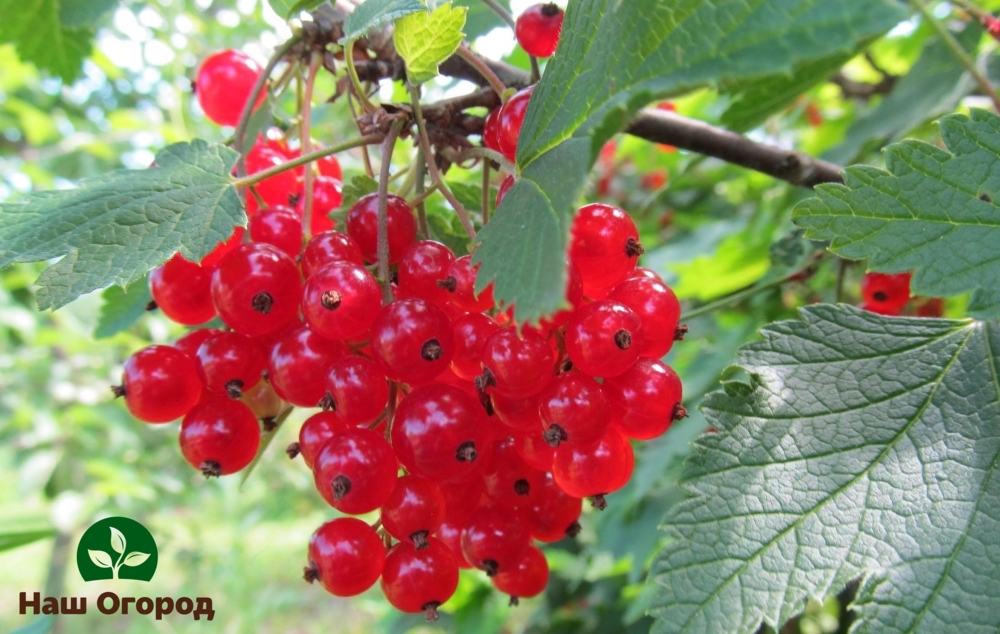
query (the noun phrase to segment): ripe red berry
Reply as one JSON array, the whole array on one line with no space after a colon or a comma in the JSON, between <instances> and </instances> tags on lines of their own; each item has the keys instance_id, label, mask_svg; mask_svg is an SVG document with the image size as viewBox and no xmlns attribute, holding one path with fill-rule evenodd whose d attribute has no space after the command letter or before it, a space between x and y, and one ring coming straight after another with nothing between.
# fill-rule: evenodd
<instances>
[{"instance_id":1,"label":"ripe red berry","mask_svg":"<svg viewBox=\"0 0 1000 634\"><path fill-rule=\"evenodd\" d=\"M583 446L591 445L600 439L608 425L610 412L607 400L600 385L591 377L579 372L569 372L554 377L539 396L539 413L545 428L544 437L551 446L558 447L562 442Z\"/></svg>"},{"instance_id":2,"label":"ripe red berry","mask_svg":"<svg viewBox=\"0 0 1000 634\"><path fill-rule=\"evenodd\" d=\"M333 177L320 175L313 178L313 195L310 225L310 236L335 229L335 222L328 216L331 212L341 206L343 201L342 184L340 180ZM296 205L296 210L300 216L304 216L305 206L305 196L301 194Z\"/></svg>"},{"instance_id":3,"label":"ripe red berry","mask_svg":"<svg viewBox=\"0 0 1000 634\"><path fill-rule=\"evenodd\" d=\"M347 424L357 425L373 421L384 411L388 401L389 390L385 375L381 373L370 358L354 355L339 358L331 364L326 377L326 395L320 402L320 406L337 412Z\"/></svg>"},{"instance_id":4,"label":"ripe red berry","mask_svg":"<svg viewBox=\"0 0 1000 634\"><path fill-rule=\"evenodd\" d=\"M296 259L302 249L303 235L301 218L291 208L278 206L260 210L249 220L249 230L251 238L254 242L269 244L286 253L289 257Z\"/></svg>"},{"instance_id":5,"label":"ripe red berry","mask_svg":"<svg viewBox=\"0 0 1000 634\"><path fill-rule=\"evenodd\" d=\"M320 159L316 163L316 165L320 175L330 177L342 181L343 179L342 169L339 160L333 155L329 155Z\"/></svg>"},{"instance_id":6,"label":"ripe red berry","mask_svg":"<svg viewBox=\"0 0 1000 634\"><path fill-rule=\"evenodd\" d=\"M882 314L898 314L910 299L910 287L911 273L893 274L867 273L862 282L862 296L865 302L874 312L886 311Z\"/></svg>"},{"instance_id":7,"label":"ripe red berry","mask_svg":"<svg viewBox=\"0 0 1000 634\"><path fill-rule=\"evenodd\" d=\"M382 372L390 379L414 385L430 382L448 368L455 350L452 327L447 315L433 304L421 299L405 299L395 301L385 306L378 312L370 331L370 344L372 357Z\"/></svg>"},{"instance_id":8,"label":"ripe red berry","mask_svg":"<svg viewBox=\"0 0 1000 634\"><path fill-rule=\"evenodd\" d=\"M501 152L499 137L499 118L500 106L490 111L485 118L482 134L483 142L484 146L497 152Z\"/></svg>"},{"instance_id":9,"label":"ripe red berry","mask_svg":"<svg viewBox=\"0 0 1000 634\"><path fill-rule=\"evenodd\" d=\"M605 378L616 376L624 372L636 362L643 345L643 332L640 320L632 310L617 302L602 300L587 305L577 310L566 326L566 351L575 367L584 373Z\"/></svg>"},{"instance_id":10,"label":"ripe red berry","mask_svg":"<svg viewBox=\"0 0 1000 634\"><path fill-rule=\"evenodd\" d=\"M483 475L483 482L485 490L495 503L511 508L527 505L543 484L545 473L529 466L520 458L515 449L513 439L509 437L494 444L492 460Z\"/></svg>"},{"instance_id":11,"label":"ripe red berry","mask_svg":"<svg viewBox=\"0 0 1000 634\"><path fill-rule=\"evenodd\" d=\"M617 207L601 203L592 203L579 209L573 220L569 253L570 258L578 268L582 278L584 295L594 299L603 298L612 287L622 281L634 270L639 255L643 253L635 224L625 211Z\"/></svg>"},{"instance_id":12,"label":"ripe red berry","mask_svg":"<svg viewBox=\"0 0 1000 634\"><path fill-rule=\"evenodd\" d=\"M424 613L427 621L438 619L437 609L451 597L458 585L459 569L454 557L448 547L438 540L432 537L427 539L427 547L418 551L411 542L399 542L388 552L381 578L381 588L389 603L398 610L408 613Z\"/></svg>"},{"instance_id":13,"label":"ripe red berry","mask_svg":"<svg viewBox=\"0 0 1000 634\"><path fill-rule=\"evenodd\" d=\"M471 254L455 259L441 282L441 286L449 292L449 299L453 306L464 311L473 312L485 312L493 308L494 304L493 291L493 284L489 285L477 295L474 290L477 266L473 268L471 261Z\"/></svg>"},{"instance_id":14,"label":"ripe red berry","mask_svg":"<svg viewBox=\"0 0 1000 634\"><path fill-rule=\"evenodd\" d=\"M244 403L224 397L206 397L185 415L180 427L180 447L187 462L202 472L206 477L226 475L239 471L251 463L257 452L260 442L260 425L252 412Z\"/></svg>"},{"instance_id":15,"label":"ripe red berry","mask_svg":"<svg viewBox=\"0 0 1000 634\"><path fill-rule=\"evenodd\" d=\"M347 597L362 593L374 584L382 573L386 558L385 547L375 530L364 522L355 518L338 518L324 524L314 532L309 541L308 556L309 565L304 570L304 578L311 583L317 579L327 591L336 596Z\"/></svg>"},{"instance_id":16,"label":"ripe red berry","mask_svg":"<svg viewBox=\"0 0 1000 634\"><path fill-rule=\"evenodd\" d=\"M471 312L452 319L455 347L455 351L451 364L452 369L459 378L469 381L474 379L482 372L481 361L481 355L483 346L490 336L500 328L493 319L487 315L476 312Z\"/></svg>"},{"instance_id":17,"label":"ripe red berry","mask_svg":"<svg viewBox=\"0 0 1000 634\"><path fill-rule=\"evenodd\" d=\"M326 443L313 464L315 485L325 500L335 508L346 514L361 514L370 512L380 507L388 498L394 488L398 469L396 457L391 446L379 433L367 429L349 428L335 433Z\"/></svg>"},{"instance_id":18,"label":"ripe red berry","mask_svg":"<svg viewBox=\"0 0 1000 634\"><path fill-rule=\"evenodd\" d=\"M505 328L493 334L484 345L481 358L484 369L484 387L493 386L496 392L510 398L523 399L540 393L553 375L554 356L547 342L538 335L530 331L523 331L520 337L513 328Z\"/></svg>"},{"instance_id":19,"label":"ripe red berry","mask_svg":"<svg viewBox=\"0 0 1000 634\"><path fill-rule=\"evenodd\" d=\"M198 348L207 340L222 331L214 328L202 328L189 331L174 342L173 346L188 355L196 362Z\"/></svg>"},{"instance_id":20,"label":"ripe red berry","mask_svg":"<svg viewBox=\"0 0 1000 634\"><path fill-rule=\"evenodd\" d=\"M493 409L496 416L511 432L540 435L543 430L543 423L539 411L539 394L521 399L512 399L494 391L490 396Z\"/></svg>"},{"instance_id":21,"label":"ripe red berry","mask_svg":"<svg viewBox=\"0 0 1000 634\"><path fill-rule=\"evenodd\" d=\"M567 494L560 488L551 474L545 474L545 478L533 490L531 498L526 504L519 506L521 517L533 538L546 543L556 542L568 536L573 537L579 532L580 526L578 522L582 509L582 500Z\"/></svg>"},{"instance_id":22,"label":"ripe red berry","mask_svg":"<svg viewBox=\"0 0 1000 634\"><path fill-rule=\"evenodd\" d=\"M639 317L642 327L644 340L640 352L640 356L657 359L661 358L668 353L674 343L676 330L679 322L681 309L679 301L671 289L661 282L645 277L628 279L615 286L608 295L607 299L616 301L628 307Z\"/></svg>"},{"instance_id":23,"label":"ripe red berry","mask_svg":"<svg viewBox=\"0 0 1000 634\"><path fill-rule=\"evenodd\" d=\"M515 25L515 36L521 47L531 56L546 58L551 56L555 51L557 47L564 17L564 11L554 3L540 3L528 7L517 19Z\"/></svg>"},{"instance_id":24,"label":"ripe red berry","mask_svg":"<svg viewBox=\"0 0 1000 634\"><path fill-rule=\"evenodd\" d=\"M305 321L318 333L330 339L347 340L363 337L371 326L381 306L381 291L375 279L364 267L346 262L339 262L325 265L312 273L306 282L302 298L302 310Z\"/></svg>"},{"instance_id":25,"label":"ripe red berry","mask_svg":"<svg viewBox=\"0 0 1000 634\"><path fill-rule=\"evenodd\" d=\"M531 95L534 89L534 84L519 91L510 97L501 108L497 120L497 138L501 153L511 161L515 161L519 135Z\"/></svg>"},{"instance_id":26,"label":"ripe red berry","mask_svg":"<svg viewBox=\"0 0 1000 634\"><path fill-rule=\"evenodd\" d=\"M227 395L232 398L238 398L257 384L260 380L265 367L265 358L260 341L236 332L220 332L201 344L197 352L197 357L207 390L221 396Z\"/></svg>"},{"instance_id":27,"label":"ripe red berry","mask_svg":"<svg viewBox=\"0 0 1000 634\"><path fill-rule=\"evenodd\" d=\"M246 54L236 50L223 50L215 53L204 60L199 68L195 85L196 96L202 109L210 120L219 125L233 126L237 124L243 108L262 70L261 66ZM254 107L258 107L266 95L263 90Z\"/></svg>"},{"instance_id":28,"label":"ripe red berry","mask_svg":"<svg viewBox=\"0 0 1000 634\"><path fill-rule=\"evenodd\" d=\"M302 254L302 273L307 279L323 265L336 262L348 262L361 266L365 263L360 249L354 240L345 234L333 231L327 231L314 234L305 247Z\"/></svg>"},{"instance_id":29,"label":"ripe red berry","mask_svg":"<svg viewBox=\"0 0 1000 634\"><path fill-rule=\"evenodd\" d=\"M501 571L490 580L499 591L510 595L510 605L517 605L520 598L528 598L536 596L545 590L549 576L549 568L544 555L541 550L534 546L530 546L522 555L509 569Z\"/></svg>"},{"instance_id":30,"label":"ripe red berry","mask_svg":"<svg viewBox=\"0 0 1000 634\"><path fill-rule=\"evenodd\" d=\"M292 197L298 193L299 185L294 170L288 170L264 179L253 186L258 195L263 199L264 203L270 206L282 206L289 205ZM280 165L288 161L288 157L283 154L268 147L259 142L248 151L246 159L246 169L248 174L255 174Z\"/></svg>"},{"instance_id":31,"label":"ripe red berry","mask_svg":"<svg viewBox=\"0 0 1000 634\"><path fill-rule=\"evenodd\" d=\"M203 391L203 382L199 374L196 360L172 346L154 345L135 352L125 363L121 387L112 388L117 396L124 396L126 405L132 415L146 423L161 423L171 421L184 415L198 403Z\"/></svg>"},{"instance_id":32,"label":"ripe red berry","mask_svg":"<svg viewBox=\"0 0 1000 634\"><path fill-rule=\"evenodd\" d=\"M210 291L213 269L195 264L185 259L180 254L176 254L169 260L149 273L149 290L157 306L169 318L175 322L186 325L196 325L211 320L216 314Z\"/></svg>"},{"instance_id":33,"label":"ripe red berry","mask_svg":"<svg viewBox=\"0 0 1000 634\"><path fill-rule=\"evenodd\" d=\"M242 245L224 257L213 275L212 286L212 295L215 306L222 320L236 331L252 336L257 336L278 332L297 317L301 293L301 281L298 268L292 259L283 252L269 245L252 243Z\"/></svg>"},{"instance_id":34,"label":"ripe red berry","mask_svg":"<svg viewBox=\"0 0 1000 634\"><path fill-rule=\"evenodd\" d=\"M554 458L555 448L548 444L536 429L529 432L523 432L513 435L515 449L525 463L541 471L551 471Z\"/></svg>"},{"instance_id":35,"label":"ripe red berry","mask_svg":"<svg viewBox=\"0 0 1000 634\"><path fill-rule=\"evenodd\" d=\"M427 538L436 531L444 520L446 509L445 500L440 488L434 483L418 476L408 475L398 479L392 493L383 505L380 514L382 525L390 535L401 541L411 541L418 550L427 547Z\"/></svg>"},{"instance_id":36,"label":"ripe red berry","mask_svg":"<svg viewBox=\"0 0 1000 634\"><path fill-rule=\"evenodd\" d=\"M365 259L370 262L375 262L377 257L378 198L374 193L362 197L351 206L346 221L347 233L357 242ZM389 263L397 262L405 249L415 240L417 228L413 211L403 198L389 194L387 201L387 231L389 251Z\"/></svg>"},{"instance_id":37,"label":"ripe red berry","mask_svg":"<svg viewBox=\"0 0 1000 634\"><path fill-rule=\"evenodd\" d=\"M508 175L502 181L498 189L495 200L495 206L499 207L507 192L513 187L515 180L512 175Z\"/></svg>"},{"instance_id":38,"label":"ripe red berry","mask_svg":"<svg viewBox=\"0 0 1000 634\"><path fill-rule=\"evenodd\" d=\"M462 533L461 544L463 553L467 561L475 567L482 569L491 577L504 570L513 569L519 559L530 544L530 535L517 513L513 513L509 508L494 505L481 508L471 516Z\"/></svg>"},{"instance_id":39,"label":"ripe red berry","mask_svg":"<svg viewBox=\"0 0 1000 634\"><path fill-rule=\"evenodd\" d=\"M555 451L552 472L554 478L559 487L570 496L579 498L593 497L595 506L602 509L604 505L603 495L616 491L626 484L631 476L634 466L634 456L632 448L627 439L613 426L609 426L601 440L595 445L582 448L567 444L560 445Z\"/></svg>"},{"instance_id":40,"label":"ripe red berry","mask_svg":"<svg viewBox=\"0 0 1000 634\"><path fill-rule=\"evenodd\" d=\"M623 374L605 380L602 387L617 414L615 425L626 437L639 440L648 440L664 434L675 419L684 414L678 408L682 399L682 386L679 378L672 368L658 360L641 358Z\"/></svg>"},{"instance_id":41,"label":"ripe red berry","mask_svg":"<svg viewBox=\"0 0 1000 634\"><path fill-rule=\"evenodd\" d=\"M461 540L462 526L455 520L447 518L439 527L433 536L447 547L453 556L458 567L462 569L471 569L472 567L464 558L461 549Z\"/></svg>"},{"instance_id":42,"label":"ripe red berry","mask_svg":"<svg viewBox=\"0 0 1000 634\"><path fill-rule=\"evenodd\" d=\"M444 244L431 240L425 240L411 244L404 250L398 263L397 274L397 288L396 297L401 298L421 298L442 306L447 303L450 295L449 290L437 283L447 277L450 268L455 259L454 253Z\"/></svg>"},{"instance_id":43,"label":"ripe red berry","mask_svg":"<svg viewBox=\"0 0 1000 634\"><path fill-rule=\"evenodd\" d=\"M202 259L199 264L204 268L215 269L217 266L226 255L241 245L245 232L244 227L235 227L229 237L224 241L217 244L215 248ZM248 216L252 214L248 207Z\"/></svg>"},{"instance_id":44,"label":"ripe red berry","mask_svg":"<svg viewBox=\"0 0 1000 634\"><path fill-rule=\"evenodd\" d=\"M294 448L294 452L301 454L306 465L312 468L316 458L327 442L336 434L351 427L336 413L331 411L323 411L315 414L306 419L300 428L298 446Z\"/></svg>"},{"instance_id":45,"label":"ripe red berry","mask_svg":"<svg viewBox=\"0 0 1000 634\"><path fill-rule=\"evenodd\" d=\"M340 341L332 341L321 336L304 324L300 324L283 332L271 347L268 362L268 374L270 382L280 397L291 404L302 407L315 407L326 394L325 378L328 368L337 359L350 354L350 350L346 344Z\"/></svg>"}]
</instances>

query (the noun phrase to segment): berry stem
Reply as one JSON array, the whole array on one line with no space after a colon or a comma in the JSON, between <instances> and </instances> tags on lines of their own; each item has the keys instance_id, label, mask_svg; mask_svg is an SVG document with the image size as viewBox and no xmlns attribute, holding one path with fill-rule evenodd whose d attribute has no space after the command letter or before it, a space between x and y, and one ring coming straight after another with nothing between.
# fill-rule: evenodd
<instances>
[{"instance_id":1,"label":"berry stem","mask_svg":"<svg viewBox=\"0 0 1000 634\"><path fill-rule=\"evenodd\" d=\"M487 224L490 218L490 181L491 167L489 161L483 161L482 168L481 197L481 209L483 226Z\"/></svg>"},{"instance_id":2,"label":"berry stem","mask_svg":"<svg viewBox=\"0 0 1000 634\"><path fill-rule=\"evenodd\" d=\"M321 60L321 55L314 52L311 56L306 80L301 114L302 118L300 130L300 142L302 154L306 155L312 152L311 131L311 107L315 81ZM304 171L304 197L302 222L304 238L308 241L311 237L312 217L314 172L309 165Z\"/></svg>"},{"instance_id":3,"label":"berry stem","mask_svg":"<svg viewBox=\"0 0 1000 634\"><path fill-rule=\"evenodd\" d=\"M242 470L240 484L241 489L247 480L256 467L262 456L277 434L285 420L291 415L295 408L290 406L273 418L273 427L269 430L264 431L261 436L259 447L256 455L247 467Z\"/></svg>"},{"instance_id":4,"label":"berry stem","mask_svg":"<svg viewBox=\"0 0 1000 634\"><path fill-rule=\"evenodd\" d=\"M366 113L371 113L376 111L375 107L369 100L362 86L356 70L353 53L354 51L355 40L350 40L345 47L344 55L353 89Z\"/></svg>"},{"instance_id":5,"label":"berry stem","mask_svg":"<svg viewBox=\"0 0 1000 634\"><path fill-rule=\"evenodd\" d=\"M464 44L460 44L456 52L459 57L467 62L477 70L490 85L497 94L502 100L506 87L502 81L484 61Z\"/></svg>"},{"instance_id":6,"label":"berry stem","mask_svg":"<svg viewBox=\"0 0 1000 634\"><path fill-rule=\"evenodd\" d=\"M381 151L381 162L377 196L378 208L377 237L377 278L382 288L384 304L392 301L392 293L389 281L389 266L388 221L388 188L392 155L395 144L404 123L400 120L396 120L392 125L388 134L383 141Z\"/></svg>"},{"instance_id":7,"label":"berry stem","mask_svg":"<svg viewBox=\"0 0 1000 634\"><path fill-rule=\"evenodd\" d=\"M239 188L249 186L281 173L312 162L330 155L361 146L376 144L383 140L383 135L373 134L356 138L303 155L292 160L254 174L233 180L233 186Z\"/></svg>"},{"instance_id":8,"label":"berry stem","mask_svg":"<svg viewBox=\"0 0 1000 634\"><path fill-rule=\"evenodd\" d=\"M422 241L430 238L430 234L424 201L420 198L425 188L425 179L427 171L426 166L426 160L422 148L418 147L415 171L415 190L417 195L418 201L414 206L416 210L417 214L419 234Z\"/></svg>"},{"instance_id":9,"label":"berry stem","mask_svg":"<svg viewBox=\"0 0 1000 634\"><path fill-rule=\"evenodd\" d=\"M457 162L461 162L468 158L483 158L497 163L505 171L510 174L514 174L516 170L514 164L509 161L505 156L495 150L483 147L471 147L460 153L457 157Z\"/></svg>"}]
</instances>

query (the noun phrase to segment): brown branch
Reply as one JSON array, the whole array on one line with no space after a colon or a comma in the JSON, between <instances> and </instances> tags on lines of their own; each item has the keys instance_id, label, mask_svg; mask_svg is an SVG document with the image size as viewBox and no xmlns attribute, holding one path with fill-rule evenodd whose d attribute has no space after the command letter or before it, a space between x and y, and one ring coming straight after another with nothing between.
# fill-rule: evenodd
<instances>
[{"instance_id":1,"label":"brown branch","mask_svg":"<svg viewBox=\"0 0 1000 634\"><path fill-rule=\"evenodd\" d=\"M866 101L876 95L884 95L890 93L899 77L893 75L883 75L882 79L876 83L868 83L853 80L847 77L842 72L838 72L829 79L829 81L839 87L843 97L850 99L860 99Z\"/></svg>"}]
</instances>

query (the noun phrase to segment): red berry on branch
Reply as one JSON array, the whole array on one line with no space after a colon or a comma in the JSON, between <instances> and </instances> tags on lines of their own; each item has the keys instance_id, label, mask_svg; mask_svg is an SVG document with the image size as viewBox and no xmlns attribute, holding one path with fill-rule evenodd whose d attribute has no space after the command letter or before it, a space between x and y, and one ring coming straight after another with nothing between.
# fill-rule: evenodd
<instances>
[{"instance_id":1,"label":"red berry on branch","mask_svg":"<svg viewBox=\"0 0 1000 634\"><path fill-rule=\"evenodd\" d=\"M491 579L494 586L497 590L510 595L510 605L517 605L520 598L529 598L539 595L546 587L549 576L549 568L545 557L541 550L534 546L530 546L513 565L510 569L501 571Z\"/></svg>"},{"instance_id":2,"label":"red berry on branch","mask_svg":"<svg viewBox=\"0 0 1000 634\"><path fill-rule=\"evenodd\" d=\"M862 296L864 301L871 310L885 314L899 314L910 299L910 287L911 273L891 274L867 273L862 282Z\"/></svg>"},{"instance_id":3,"label":"red berry on branch","mask_svg":"<svg viewBox=\"0 0 1000 634\"><path fill-rule=\"evenodd\" d=\"M195 325L203 323L215 317L216 312L211 295L211 282L213 270L193 263L185 259L179 254L175 254L170 260L150 272L149 281L150 292L157 306L171 320L184 325Z\"/></svg>"},{"instance_id":4,"label":"red berry on branch","mask_svg":"<svg viewBox=\"0 0 1000 634\"><path fill-rule=\"evenodd\" d=\"M308 278L318 269L326 264L337 262L349 262L362 267L365 263L360 248L355 241L346 234L333 231L325 231L313 235L303 250L301 266L304 277Z\"/></svg>"},{"instance_id":5,"label":"red berry on branch","mask_svg":"<svg viewBox=\"0 0 1000 634\"><path fill-rule=\"evenodd\" d=\"M432 621L438 618L437 609L453 595L458 584L459 571L457 563L449 548L433 537L427 540L427 547L418 551L411 542L399 542L387 554L381 580L381 588L389 603L402 612L411 613L424 613L427 620Z\"/></svg>"},{"instance_id":6,"label":"red berry on branch","mask_svg":"<svg viewBox=\"0 0 1000 634\"><path fill-rule=\"evenodd\" d=\"M421 299L405 299L395 301L381 308L376 317L370 331L370 343L372 358L384 374L390 379L413 385L429 383L448 368L455 351L452 326L446 314L434 304Z\"/></svg>"},{"instance_id":7,"label":"red berry on branch","mask_svg":"<svg viewBox=\"0 0 1000 634\"><path fill-rule=\"evenodd\" d=\"M540 3L528 7L517 19L515 25L515 36L521 47L530 55L543 58L550 57L555 51L558 44L564 17L564 11L554 3Z\"/></svg>"},{"instance_id":8,"label":"red berry on branch","mask_svg":"<svg viewBox=\"0 0 1000 634\"><path fill-rule=\"evenodd\" d=\"M534 89L533 85L516 92L502 107L498 115L496 137L502 154L511 161L515 160L517 146L520 132L531 95Z\"/></svg>"},{"instance_id":9,"label":"red berry on branch","mask_svg":"<svg viewBox=\"0 0 1000 634\"><path fill-rule=\"evenodd\" d=\"M350 350L345 343L324 338L304 324L299 324L281 333L270 348L268 363L268 378L277 393L282 399L294 405L302 407L315 407L325 395L326 391L325 381L327 370L335 360L350 354Z\"/></svg>"},{"instance_id":10,"label":"red berry on branch","mask_svg":"<svg viewBox=\"0 0 1000 634\"><path fill-rule=\"evenodd\" d=\"M319 334L330 339L347 340L364 337L373 323L381 305L381 291L373 276L362 266L346 262L326 264L307 279L302 294L302 311L306 323Z\"/></svg>"},{"instance_id":11,"label":"red berry on branch","mask_svg":"<svg viewBox=\"0 0 1000 634\"><path fill-rule=\"evenodd\" d=\"M250 463L256 455L260 442L260 427L256 418L246 404L224 397L207 396L185 415L180 427L180 446L185 459L207 477L226 475L240 471Z\"/></svg>"},{"instance_id":12,"label":"red berry on branch","mask_svg":"<svg viewBox=\"0 0 1000 634\"><path fill-rule=\"evenodd\" d=\"M304 569L304 578L311 583L318 580L327 591L336 596L347 597L362 593L374 584L382 574L386 557L385 547L375 530L364 522L355 518L338 518L324 524L314 532L309 541L308 556L309 565Z\"/></svg>"},{"instance_id":13,"label":"red berry on branch","mask_svg":"<svg viewBox=\"0 0 1000 634\"><path fill-rule=\"evenodd\" d=\"M260 210L249 220L249 230L251 238L254 242L272 245L294 259L298 258L303 246L303 231L301 217L288 207L277 206Z\"/></svg>"},{"instance_id":14,"label":"red berry on branch","mask_svg":"<svg viewBox=\"0 0 1000 634\"><path fill-rule=\"evenodd\" d=\"M252 336L264 335L278 332L297 317L301 295L301 281L298 267L288 255L269 245L261 244L244 244L225 256L213 274L212 287L213 301L221 319L236 331Z\"/></svg>"},{"instance_id":15,"label":"red berry on branch","mask_svg":"<svg viewBox=\"0 0 1000 634\"><path fill-rule=\"evenodd\" d=\"M387 500L393 489L397 478L398 464L393 449L381 434L367 429L349 428L335 432L316 457L313 465L315 485L322 496L330 505L344 513L353 515L371 512L378 508Z\"/></svg>"},{"instance_id":16,"label":"red berry on branch","mask_svg":"<svg viewBox=\"0 0 1000 634\"><path fill-rule=\"evenodd\" d=\"M125 363L121 386L112 389L117 396L124 396L126 405L132 415L146 423L158 423L169 422L184 415L194 407L201 397L204 387L195 359L172 346L154 345L135 352Z\"/></svg>"},{"instance_id":17,"label":"red berry on branch","mask_svg":"<svg viewBox=\"0 0 1000 634\"><path fill-rule=\"evenodd\" d=\"M350 208L346 221L347 232L358 244L365 259L370 262L377 262L378 196L373 193L362 197ZM390 264L397 262L406 248L416 239L417 227L413 211L403 198L390 194L387 200L387 231L389 251L388 256Z\"/></svg>"},{"instance_id":18,"label":"red berry on branch","mask_svg":"<svg viewBox=\"0 0 1000 634\"><path fill-rule=\"evenodd\" d=\"M390 535L401 541L411 541L418 550L426 548L428 543L427 538L437 531L444 520L446 509L445 500L440 488L434 483L418 476L408 475L398 479L391 494L382 507L380 516L383 526Z\"/></svg>"},{"instance_id":19,"label":"red berry on branch","mask_svg":"<svg viewBox=\"0 0 1000 634\"><path fill-rule=\"evenodd\" d=\"M199 68L195 84L196 97L202 109L210 120L219 125L228 126L236 126L254 85L263 69L258 63L241 51L229 49L214 53L204 60ZM258 107L267 95L262 91L254 107Z\"/></svg>"}]
</instances>

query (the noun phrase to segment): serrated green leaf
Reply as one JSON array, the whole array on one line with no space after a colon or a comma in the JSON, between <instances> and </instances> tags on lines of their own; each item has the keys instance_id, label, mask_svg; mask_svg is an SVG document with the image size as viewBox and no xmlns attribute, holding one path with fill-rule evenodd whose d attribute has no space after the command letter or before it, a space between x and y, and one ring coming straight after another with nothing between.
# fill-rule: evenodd
<instances>
[{"instance_id":1,"label":"serrated green leaf","mask_svg":"<svg viewBox=\"0 0 1000 634\"><path fill-rule=\"evenodd\" d=\"M482 230L475 260L482 263L476 286L482 288L495 280L496 299L517 305L517 321L531 322L558 309L566 282L564 261L571 214L584 187L587 174L605 140L626 126L631 114L649 102L701 86L758 79L792 71L797 65L852 50L858 41L880 30L888 30L907 15L902 5L892 0L661 0L646 2L623 2L612 0L581 0L568 5L558 52L547 63L545 77L536 87L520 133L517 160L521 176L511 191L534 189L528 198L505 198L494 219ZM512 261L506 251L512 235L524 231L533 250L522 263ZM544 276L534 276L525 268L543 263L551 266ZM531 208L514 210L514 201L530 202Z\"/></svg>"},{"instance_id":2,"label":"serrated green leaf","mask_svg":"<svg viewBox=\"0 0 1000 634\"><path fill-rule=\"evenodd\" d=\"M394 22L410 14L427 11L426 6L418 0L367 0L349 14L345 21L344 28L345 35L342 42L359 38L364 36L372 29L382 25Z\"/></svg>"},{"instance_id":3,"label":"serrated green leaf","mask_svg":"<svg viewBox=\"0 0 1000 634\"><path fill-rule=\"evenodd\" d=\"M469 237L464 230L456 213L451 208L446 206L437 195L425 201L426 214L432 239L436 240L446 245L458 256L466 254L469 249Z\"/></svg>"},{"instance_id":4,"label":"serrated green leaf","mask_svg":"<svg viewBox=\"0 0 1000 634\"><path fill-rule=\"evenodd\" d=\"M100 21L113 9L118 6L120 0L59 0L59 20L64 27L75 28L91 28L99 26Z\"/></svg>"},{"instance_id":5,"label":"serrated green leaf","mask_svg":"<svg viewBox=\"0 0 1000 634\"><path fill-rule=\"evenodd\" d=\"M914 271L912 286L914 293L939 298L973 291L969 312L977 317L1000 317L1000 262L997 258L997 246L1000 242L1000 211L996 205L1000 192L1000 117L985 110L972 110L971 116L949 115L938 122L947 151L924 142L909 140L888 146L885 153L887 171L867 166L853 166L844 171L844 185L823 185L816 188L818 196L800 203L794 211L795 222L806 229L808 239L831 241L830 250L849 259L869 258L869 269L886 272Z\"/></svg>"},{"instance_id":6,"label":"serrated green leaf","mask_svg":"<svg viewBox=\"0 0 1000 634\"><path fill-rule=\"evenodd\" d=\"M1000 378L1000 324L883 317L844 306L819 305L802 310L800 320L773 324L763 331L763 341L745 346L736 362L754 379L752 385L731 383L707 397L701 409L718 433L704 435L686 468L683 485L691 496L668 516L667 527L674 538L654 563L652 582L658 585L653 632L755 632L762 620L776 628L803 609L807 598L834 594L858 576L866 579L853 607L860 619L851 632L997 632L1000 622L1000 496Z\"/></svg>"},{"instance_id":7,"label":"serrated green leaf","mask_svg":"<svg viewBox=\"0 0 1000 634\"><path fill-rule=\"evenodd\" d=\"M446 183L448 187L461 204L469 211L481 211L482 203L482 189L480 186L458 181Z\"/></svg>"},{"instance_id":8,"label":"serrated green leaf","mask_svg":"<svg viewBox=\"0 0 1000 634\"><path fill-rule=\"evenodd\" d=\"M402 18L396 23L393 33L393 39L397 52L406 61L407 75L412 83L423 83L438 75L438 65L453 54L460 44L464 36L463 29L468 8L462 7L454 7L448 2L431 12L413 13Z\"/></svg>"},{"instance_id":9,"label":"serrated green leaf","mask_svg":"<svg viewBox=\"0 0 1000 634\"><path fill-rule=\"evenodd\" d=\"M88 292L112 285L127 285L179 251L189 260L198 261L232 234L233 227L246 225L247 217L229 175L238 154L222 145L197 140L168 146L156 155L157 168L141 170L120 170L81 181L76 189L40 192L0 206L0 268L16 262L32 262L63 257L39 276L37 298L39 309L57 308Z\"/></svg>"},{"instance_id":10,"label":"serrated green leaf","mask_svg":"<svg viewBox=\"0 0 1000 634\"><path fill-rule=\"evenodd\" d=\"M145 277L131 284L126 290L119 286L111 286L102 292L103 303L100 309L97 325L94 332L95 339L106 338L132 327L146 312L148 305L153 300L148 288L148 282Z\"/></svg>"},{"instance_id":11,"label":"serrated green leaf","mask_svg":"<svg viewBox=\"0 0 1000 634\"><path fill-rule=\"evenodd\" d=\"M58 0L0 0L0 42L13 43L20 58L54 75L61 77L64 82L70 82L78 76L82 69L83 60L90 54L94 32L88 29L70 28L60 22L60 8Z\"/></svg>"}]
</instances>

